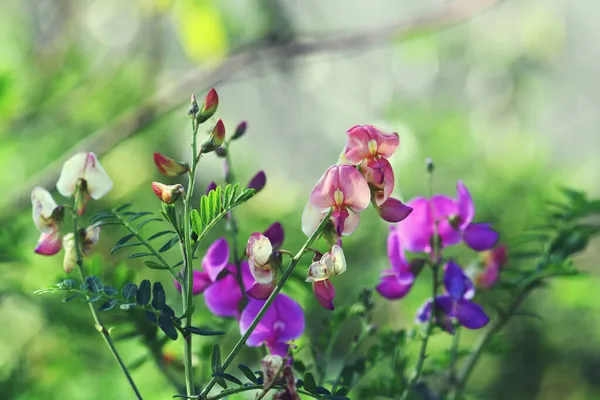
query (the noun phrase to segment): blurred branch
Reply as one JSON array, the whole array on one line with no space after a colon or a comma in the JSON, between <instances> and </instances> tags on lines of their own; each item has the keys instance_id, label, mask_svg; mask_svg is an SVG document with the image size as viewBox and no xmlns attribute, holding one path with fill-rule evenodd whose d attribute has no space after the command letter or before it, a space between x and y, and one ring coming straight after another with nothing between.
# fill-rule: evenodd
<instances>
[{"instance_id":1,"label":"blurred branch","mask_svg":"<svg viewBox=\"0 0 600 400\"><path fill-rule=\"evenodd\" d=\"M273 40L269 38L260 39L231 54L223 60L201 69L195 70L170 85L165 86L138 107L123 114L107 125L77 143L60 157L29 179L10 196L6 196L0 206L0 223L6 221L21 209L28 205L31 191L35 186L53 187L58 178L63 163L76 152L92 151L99 155L106 153L120 142L140 132L162 117L181 107L187 102L191 91L199 92L228 78L235 73L269 57L276 60L294 58L321 53L365 49L384 44L390 40L405 37L431 29L454 25L466 21L503 0L455 0L448 3L436 6L411 17L402 19L395 24L361 33L306 39L293 39L289 41Z\"/></svg>"}]
</instances>

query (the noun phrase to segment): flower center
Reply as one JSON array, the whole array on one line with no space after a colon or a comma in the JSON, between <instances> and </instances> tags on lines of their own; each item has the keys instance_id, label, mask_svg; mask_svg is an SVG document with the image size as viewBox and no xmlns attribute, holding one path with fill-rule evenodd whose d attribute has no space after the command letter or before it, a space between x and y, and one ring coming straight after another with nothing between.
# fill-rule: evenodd
<instances>
[{"instance_id":1,"label":"flower center","mask_svg":"<svg viewBox=\"0 0 600 400\"><path fill-rule=\"evenodd\" d=\"M368 143L368 147L370 152L372 156L376 156L377 154L377 142L374 140L370 140Z\"/></svg>"},{"instance_id":2,"label":"flower center","mask_svg":"<svg viewBox=\"0 0 600 400\"><path fill-rule=\"evenodd\" d=\"M343 205L344 197L343 193L340 189L336 189L334 193L334 200L336 204L336 205L340 206Z\"/></svg>"}]
</instances>

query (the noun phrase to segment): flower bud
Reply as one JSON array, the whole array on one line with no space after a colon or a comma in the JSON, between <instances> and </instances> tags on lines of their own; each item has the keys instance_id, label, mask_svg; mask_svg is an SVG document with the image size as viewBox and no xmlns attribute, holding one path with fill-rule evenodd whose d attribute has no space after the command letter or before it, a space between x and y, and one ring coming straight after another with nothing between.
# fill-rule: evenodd
<instances>
[{"instance_id":1,"label":"flower bud","mask_svg":"<svg viewBox=\"0 0 600 400\"><path fill-rule=\"evenodd\" d=\"M222 158L226 158L227 156L227 150L223 147L218 147L215 151L215 153L218 157Z\"/></svg>"},{"instance_id":2,"label":"flower bud","mask_svg":"<svg viewBox=\"0 0 600 400\"><path fill-rule=\"evenodd\" d=\"M221 146L224 142L226 133L225 128L223 121L219 119L213 130L210 134L208 139L202 144L202 153L206 153L214 151L217 148Z\"/></svg>"},{"instance_id":3,"label":"flower bud","mask_svg":"<svg viewBox=\"0 0 600 400\"><path fill-rule=\"evenodd\" d=\"M191 101L190 106L188 110L188 116L193 119L200 110L195 96L193 93L191 96Z\"/></svg>"},{"instance_id":4,"label":"flower bud","mask_svg":"<svg viewBox=\"0 0 600 400\"><path fill-rule=\"evenodd\" d=\"M154 192L161 201L167 204L172 204L177 201L181 194L183 190L183 186L181 184L171 185L167 185L157 182L152 182L152 188Z\"/></svg>"},{"instance_id":5,"label":"flower bud","mask_svg":"<svg viewBox=\"0 0 600 400\"><path fill-rule=\"evenodd\" d=\"M70 234L65 235L63 239L63 245L65 252L63 263L64 272L68 273L72 272L76 265L77 261L77 253L75 247L75 241L73 233L68 233Z\"/></svg>"},{"instance_id":6,"label":"flower bud","mask_svg":"<svg viewBox=\"0 0 600 400\"><path fill-rule=\"evenodd\" d=\"M157 167L162 174L169 177L176 177L184 174L189 171L189 166L187 163L176 160L165 156L159 153L154 153L154 161Z\"/></svg>"},{"instance_id":7,"label":"flower bud","mask_svg":"<svg viewBox=\"0 0 600 400\"><path fill-rule=\"evenodd\" d=\"M266 176L265 172L261 170L252 178L251 179L247 185L248 190L249 189L254 189L257 194L260 191L265 187L266 183Z\"/></svg>"},{"instance_id":8,"label":"flower bud","mask_svg":"<svg viewBox=\"0 0 600 400\"><path fill-rule=\"evenodd\" d=\"M216 189L217 188L217 184L213 181L211 181L207 186L205 193L205 195L208 195L211 191Z\"/></svg>"},{"instance_id":9,"label":"flower bud","mask_svg":"<svg viewBox=\"0 0 600 400\"><path fill-rule=\"evenodd\" d=\"M210 117L214 115L217 109L219 102L218 95L214 88L212 88L205 97L204 101L200 110L196 115L196 120L198 124L202 123L209 119Z\"/></svg>"},{"instance_id":10,"label":"flower bud","mask_svg":"<svg viewBox=\"0 0 600 400\"><path fill-rule=\"evenodd\" d=\"M242 122L238 124L232 137L231 140L236 140L242 137L245 133L247 129L247 123L246 121L242 121Z\"/></svg>"},{"instance_id":11,"label":"flower bud","mask_svg":"<svg viewBox=\"0 0 600 400\"><path fill-rule=\"evenodd\" d=\"M426 168L426 172L429 173L433 173L435 168L432 158L428 157L425 162Z\"/></svg>"}]
</instances>

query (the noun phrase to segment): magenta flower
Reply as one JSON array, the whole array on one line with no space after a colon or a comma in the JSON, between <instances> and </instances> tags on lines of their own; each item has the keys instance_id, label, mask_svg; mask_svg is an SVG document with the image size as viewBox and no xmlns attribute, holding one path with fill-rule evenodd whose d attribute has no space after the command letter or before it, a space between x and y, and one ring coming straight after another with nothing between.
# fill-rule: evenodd
<instances>
[{"instance_id":1,"label":"magenta flower","mask_svg":"<svg viewBox=\"0 0 600 400\"><path fill-rule=\"evenodd\" d=\"M474 279L477 287L488 289L492 288L498 280L501 269L508 259L507 250L505 245L500 245L493 249L483 252L483 270L479 271L479 272Z\"/></svg>"},{"instance_id":2,"label":"magenta flower","mask_svg":"<svg viewBox=\"0 0 600 400\"><path fill-rule=\"evenodd\" d=\"M345 165L333 165L327 170L314 187L310 195L310 206L306 207L303 213L303 231L308 234L312 234L325 213L331 208L333 208L332 218L338 235L351 235L358 225L359 219L358 213L366 208L370 201L370 189L364 177L353 166Z\"/></svg>"},{"instance_id":3,"label":"magenta flower","mask_svg":"<svg viewBox=\"0 0 600 400\"><path fill-rule=\"evenodd\" d=\"M298 338L302 335L305 325L304 313L301 306L291 298L283 294L278 294L268 310L248 339L247 344L252 347L258 347L264 344L269 348L271 354L277 355L285 357L288 351L289 346L288 342ZM242 335L247 331L250 325L265 303L265 301L253 299L249 299L249 303L243 311L240 320L240 331Z\"/></svg>"},{"instance_id":4,"label":"magenta flower","mask_svg":"<svg viewBox=\"0 0 600 400\"><path fill-rule=\"evenodd\" d=\"M475 294L475 290L473 284L458 265L451 260L445 265L444 282L446 294L437 296L435 300L436 315L435 318L437 324L443 329L450 333L454 333L454 324L459 324L469 329L478 329L488 324L489 319L482 307L471 300ZM416 323L424 323L428 321L431 314L432 302L430 298L421 308L417 314Z\"/></svg>"},{"instance_id":5,"label":"magenta flower","mask_svg":"<svg viewBox=\"0 0 600 400\"><path fill-rule=\"evenodd\" d=\"M399 139L397 134L391 134L385 133L371 125L355 126L347 131L348 139L346 147L342 158L353 165L358 165L365 178L373 190L375 204L380 207L390 196L394 188L394 173L390 163L387 159L395 152L399 144Z\"/></svg>"},{"instance_id":6,"label":"magenta flower","mask_svg":"<svg viewBox=\"0 0 600 400\"><path fill-rule=\"evenodd\" d=\"M406 259L398 235L398 231L397 227L391 226L387 241L388 258L393 268L382 271L380 278L381 282L376 287L377 292L382 296L388 299L400 299L407 295L414 283L415 277L411 269L411 265Z\"/></svg>"},{"instance_id":7,"label":"magenta flower","mask_svg":"<svg viewBox=\"0 0 600 400\"><path fill-rule=\"evenodd\" d=\"M437 233L442 248L464 241L466 245L478 252L492 248L497 242L500 235L486 223L472 223L475 213L473 201L467 189L460 180L457 184L457 200L443 195L434 195L429 199L421 197L413 199L407 203L413 210L403 223L398 225L398 234L403 245L407 250L415 252L432 252L431 244L435 233Z\"/></svg>"}]
</instances>

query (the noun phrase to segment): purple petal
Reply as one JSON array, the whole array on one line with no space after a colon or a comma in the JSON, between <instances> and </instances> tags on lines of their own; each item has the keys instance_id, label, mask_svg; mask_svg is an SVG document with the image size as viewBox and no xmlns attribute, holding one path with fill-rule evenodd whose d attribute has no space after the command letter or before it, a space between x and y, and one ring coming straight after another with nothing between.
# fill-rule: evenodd
<instances>
[{"instance_id":1,"label":"purple petal","mask_svg":"<svg viewBox=\"0 0 600 400\"><path fill-rule=\"evenodd\" d=\"M253 285L255 281L250 270L249 265L247 261L242 261L241 266L243 283L245 288L249 288ZM235 266L231 265L231 266L235 272Z\"/></svg>"},{"instance_id":2,"label":"purple petal","mask_svg":"<svg viewBox=\"0 0 600 400\"><path fill-rule=\"evenodd\" d=\"M201 294L203 292L214 282L209 278L208 274L202 271L197 270L193 270L193 283L192 294L195 295ZM175 280L173 280L174 285L179 292L181 292L181 285Z\"/></svg>"},{"instance_id":3,"label":"purple petal","mask_svg":"<svg viewBox=\"0 0 600 400\"><path fill-rule=\"evenodd\" d=\"M283 228L280 222L275 222L268 227L262 234L267 237L271 243L274 251L280 248L283 242L285 237Z\"/></svg>"},{"instance_id":4,"label":"purple petal","mask_svg":"<svg viewBox=\"0 0 600 400\"><path fill-rule=\"evenodd\" d=\"M379 294L384 297L391 300L400 299L407 295L412 287L412 282L408 283L405 283L399 280L395 274L389 275L382 274L381 279L380 277L381 282L377 285L376 289Z\"/></svg>"},{"instance_id":5,"label":"purple petal","mask_svg":"<svg viewBox=\"0 0 600 400\"><path fill-rule=\"evenodd\" d=\"M391 226L390 229L387 240L387 248L388 258L394 271L398 274L401 274L405 272L410 271L410 267L406 260L401 244L400 240L397 226Z\"/></svg>"},{"instance_id":6,"label":"purple petal","mask_svg":"<svg viewBox=\"0 0 600 400\"><path fill-rule=\"evenodd\" d=\"M425 323L429 320L431 311L432 300L428 299L417 311L415 319L415 323Z\"/></svg>"},{"instance_id":7,"label":"purple petal","mask_svg":"<svg viewBox=\"0 0 600 400\"><path fill-rule=\"evenodd\" d=\"M475 210L473 201L471 196L468 190L462 181L458 181L457 186L457 194L458 214L460 218L460 230L464 229L473 219L475 214Z\"/></svg>"},{"instance_id":8,"label":"purple petal","mask_svg":"<svg viewBox=\"0 0 600 400\"><path fill-rule=\"evenodd\" d=\"M413 209L403 204L400 200L390 197L382 204L377 209L378 212L382 219L388 222L395 223L402 221L407 218Z\"/></svg>"},{"instance_id":9,"label":"purple petal","mask_svg":"<svg viewBox=\"0 0 600 400\"><path fill-rule=\"evenodd\" d=\"M450 334L454 334L455 330L453 324L453 320L455 309L455 305L456 303L454 299L447 295L443 295L436 298L436 311L435 309L436 316L435 320L437 325Z\"/></svg>"},{"instance_id":10,"label":"purple petal","mask_svg":"<svg viewBox=\"0 0 600 400\"><path fill-rule=\"evenodd\" d=\"M252 347L256 347L260 346L267 341L273 341L277 339L274 332L273 325L277 317L276 313L272 307L270 307L249 337L246 344ZM265 302L264 300L257 300L250 298L248 304L242 312L240 318L240 333L243 335L248 329L254 319L258 314Z\"/></svg>"},{"instance_id":11,"label":"purple petal","mask_svg":"<svg viewBox=\"0 0 600 400\"><path fill-rule=\"evenodd\" d=\"M471 301L462 299L458 302L455 307L455 316L458 320L461 325L469 329L478 329L488 324L489 322L489 318L481 306Z\"/></svg>"},{"instance_id":12,"label":"purple petal","mask_svg":"<svg viewBox=\"0 0 600 400\"><path fill-rule=\"evenodd\" d=\"M462 299L467 289L466 282L468 279L462 270L461 267L452 260L450 260L446 265L444 271L444 285L447 293L455 300Z\"/></svg>"},{"instance_id":13,"label":"purple petal","mask_svg":"<svg viewBox=\"0 0 600 400\"><path fill-rule=\"evenodd\" d=\"M265 186L266 184L266 176L265 172L261 170L253 177L252 177L247 186L248 189L253 189L257 192L261 191Z\"/></svg>"},{"instance_id":14,"label":"purple petal","mask_svg":"<svg viewBox=\"0 0 600 400\"><path fill-rule=\"evenodd\" d=\"M214 181L211 181L208 185L205 192L206 195L211 191L215 189L216 189L217 185Z\"/></svg>"},{"instance_id":15,"label":"purple petal","mask_svg":"<svg viewBox=\"0 0 600 400\"><path fill-rule=\"evenodd\" d=\"M207 272L211 280L215 281L220 273L225 269L228 263L230 253L228 244L226 238L220 238L211 244L206 253L202 261L202 266L205 272Z\"/></svg>"},{"instance_id":16,"label":"purple petal","mask_svg":"<svg viewBox=\"0 0 600 400\"><path fill-rule=\"evenodd\" d=\"M272 281L271 283L265 284L254 282L247 291L247 295L255 299L260 300L266 300L274 290L274 282Z\"/></svg>"},{"instance_id":17,"label":"purple petal","mask_svg":"<svg viewBox=\"0 0 600 400\"><path fill-rule=\"evenodd\" d=\"M434 219L438 221L438 225L437 232L441 239L442 248L459 243L461 240L460 232L453 228L450 224L448 220L450 217L458 215L459 211L458 206L454 199L441 195L435 195L431 198L431 202L434 212Z\"/></svg>"},{"instance_id":18,"label":"purple petal","mask_svg":"<svg viewBox=\"0 0 600 400\"><path fill-rule=\"evenodd\" d=\"M433 236L433 223L432 210L428 199L420 197L413 199L406 204L413 209L405 220L396 225L398 237L404 248L409 251L414 252L425 252L430 250L431 237Z\"/></svg>"},{"instance_id":19,"label":"purple petal","mask_svg":"<svg viewBox=\"0 0 600 400\"><path fill-rule=\"evenodd\" d=\"M463 238L466 245L476 251L484 251L493 248L497 243L499 239L499 233L492 229L489 223L472 223L467 226L463 232Z\"/></svg>"},{"instance_id":20,"label":"purple petal","mask_svg":"<svg viewBox=\"0 0 600 400\"><path fill-rule=\"evenodd\" d=\"M243 297L236 278L234 275L228 275L223 278L215 282L208 287L204 294L204 300L207 307L212 314L222 317L238 317L239 313L238 306Z\"/></svg>"},{"instance_id":21,"label":"purple petal","mask_svg":"<svg viewBox=\"0 0 600 400\"><path fill-rule=\"evenodd\" d=\"M290 346L287 343L279 341L271 341L266 343L267 346L271 355L278 355L284 358L287 356L288 352Z\"/></svg>"},{"instance_id":22,"label":"purple petal","mask_svg":"<svg viewBox=\"0 0 600 400\"><path fill-rule=\"evenodd\" d=\"M290 297L284 294L278 294L271 307L276 311L278 317L274 324L274 328L277 334L278 341L285 342L299 338L303 334L305 327L305 319L303 310L299 303L298 303Z\"/></svg>"},{"instance_id":23,"label":"purple petal","mask_svg":"<svg viewBox=\"0 0 600 400\"><path fill-rule=\"evenodd\" d=\"M321 306L329 310L333 311L335 308L333 302L334 297L335 299L335 290L332 284L327 280L322 281L313 282L313 291L317 300Z\"/></svg>"}]
</instances>

